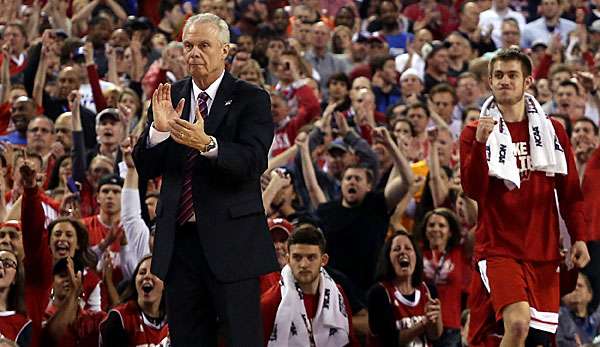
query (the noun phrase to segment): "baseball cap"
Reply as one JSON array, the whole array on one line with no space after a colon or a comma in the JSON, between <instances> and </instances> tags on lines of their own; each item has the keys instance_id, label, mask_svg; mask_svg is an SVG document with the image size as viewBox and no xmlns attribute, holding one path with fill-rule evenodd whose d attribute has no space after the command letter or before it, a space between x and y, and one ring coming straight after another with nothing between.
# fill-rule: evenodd
<instances>
[{"instance_id":1,"label":"baseball cap","mask_svg":"<svg viewBox=\"0 0 600 347\"><path fill-rule=\"evenodd\" d=\"M589 30L591 32L596 33L600 33L600 19L596 20L590 25Z\"/></svg>"},{"instance_id":2,"label":"baseball cap","mask_svg":"<svg viewBox=\"0 0 600 347\"><path fill-rule=\"evenodd\" d=\"M137 17L131 21L131 29L135 31L136 30L140 30L153 29L154 25L152 23L149 18L145 17L141 16L143 17Z\"/></svg>"},{"instance_id":3,"label":"baseball cap","mask_svg":"<svg viewBox=\"0 0 600 347\"><path fill-rule=\"evenodd\" d=\"M348 152L349 150L348 146L347 145L343 140L343 139L338 138L330 143L327 150L330 152L334 150L340 150L344 152Z\"/></svg>"},{"instance_id":4,"label":"baseball cap","mask_svg":"<svg viewBox=\"0 0 600 347\"><path fill-rule=\"evenodd\" d=\"M21 231L21 223L17 220L9 220L2 223L0 223L0 229L7 228L13 228L19 231Z\"/></svg>"},{"instance_id":5,"label":"baseball cap","mask_svg":"<svg viewBox=\"0 0 600 347\"><path fill-rule=\"evenodd\" d=\"M546 40L542 39L537 39L532 42L531 49L534 49L538 46L542 46L546 48L548 47Z\"/></svg>"},{"instance_id":6,"label":"baseball cap","mask_svg":"<svg viewBox=\"0 0 600 347\"><path fill-rule=\"evenodd\" d=\"M376 42L384 44L387 42L385 38L383 36L376 33L367 38L367 43Z\"/></svg>"},{"instance_id":7,"label":"baseball cap","mask_svg":"<svg viewBox=\"0 0 600 347\"><path fill-rule=\"evenodd\" d=\"M64 274L68 273L68 263L67 258L61 258L53 267L52 274L55 275L60 274ZM71 259L73 259L74 271L76 275L79 272L83 272L84 268L84 267L81 261L76 257Z\"/></svg>"},{"instance_id":8,"label":"baseball cap","mask_svg":"<svg viewBox=\"0 0 600 347\"><path fill-rule=\"evenodd\" d=\"M99 192L103 185L111 184L113 185L117 185L121 187L123 186L124 182L123 178L116 174L111 174L103 176L99 181L98 184L98 190Z\"/></svg>"},{"instance_id":9,"label":"baseball cap","mask_svg":"<svg viewBox=\"0 0 600 347\"><path fill-rule=\"evenodd\" d=\"M430 43L425 43L423 46L421 50L422 56L425 61L434 54L438 51L442 49L448 48L449 46L448 42L444 42L437 40L435 40Z\"/></svg>"},{"instance_id":10,"label":"baseball cap","mask_svg":"<svg viewBox=\"0 0 600 347\"><path fill-rule=\"evenodd\" d=\"M117 121L120 121L120 118L118 109L114 108L107 108L97 114L96 119L96 124L99 124L103 119L110 118Z\"/></svg>"},{"instance_id":11,"label":"baseball cap","mask_svg":"<svg viewBox=\"0 0 600 347\"><path fill-rule=\"evenodd\" d=\"M293 230L293 226L290 222L285 219L281 218L269 218L268 221L269 230L272 236L278 235L282 236L282 239L287 239L291 234Z\"/></svg>"}]
</instances>

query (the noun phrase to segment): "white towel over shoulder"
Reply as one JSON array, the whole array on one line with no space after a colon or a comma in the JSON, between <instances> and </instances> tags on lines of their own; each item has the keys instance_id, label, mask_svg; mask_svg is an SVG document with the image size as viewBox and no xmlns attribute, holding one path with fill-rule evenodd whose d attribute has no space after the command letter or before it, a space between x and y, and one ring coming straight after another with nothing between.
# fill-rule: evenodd
<instances>
[{"instance_id":1,"label":"white towel over shoulder","mask_svg":"<svg viewBox=\"0 0 600 347\"><path fill-rule=\"evenodd\" d=\"M542 171L551 177L555 174L567 175L567 164L563 149L559 142L551 121L545 114L537 100L532 95L525 93L525 107L527 115L530 139L530 151L532 162L532 170ZM486 142L486 155L488 163L489 175L503 180L509 189L520 188L520 177L515 155L514 148L510 132L495 101L493 95L484 102L481 110L480 117L489 116L493 117L497 122Z\"/></svg>"}]
</instances>

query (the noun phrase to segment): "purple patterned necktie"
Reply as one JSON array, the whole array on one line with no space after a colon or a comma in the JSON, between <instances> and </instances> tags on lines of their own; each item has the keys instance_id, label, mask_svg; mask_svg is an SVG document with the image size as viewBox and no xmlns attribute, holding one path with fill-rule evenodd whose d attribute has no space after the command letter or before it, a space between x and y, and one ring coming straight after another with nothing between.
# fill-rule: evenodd
<instances>
[{"instance_id":1,"label":"purple patterned necktie","mask_svg":"<svg viewBox=\"0 0 600 347\"><path fill-rule=\"evenodd\" d=\"M190 219L194 214L192 190L192 174L194 162L199 153L197 150L189 149L184 167L184 177L183 184L179 206L180 206L179 212L177 218L177 225L182 225ZM198 97L197 104L201 114L204 119L206 119L208 108L207 102L210 96L206 93L202 91ZM193 118L195 121L195 116Z\"/></svg>"}]
</instances>

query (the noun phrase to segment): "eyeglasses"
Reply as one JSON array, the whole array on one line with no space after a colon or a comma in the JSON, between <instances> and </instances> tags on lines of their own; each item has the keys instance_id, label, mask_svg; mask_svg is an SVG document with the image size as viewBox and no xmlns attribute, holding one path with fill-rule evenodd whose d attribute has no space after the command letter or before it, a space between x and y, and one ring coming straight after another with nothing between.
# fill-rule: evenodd
<instances>
[{"instance_id":1,"label":"eyeglasses","mask_svg":"<svg viewBox=\"0 0 600 347\"><path fill-rule=\"evenodd\" d=\"M1 263L4 268L12 268L16 269L17 267L17 263L11 259L5 258L4 259L0 259L0 265Z\"/></svg>"},{"instance_id":2,"label":"eyeglasses","mask_svg":"<svg viewBox=\"0 0 600 347\"><path fill-rule=\"evenodd\" d=\"M37 127L33 127L35 128L28 129L28 132L33 133L40 132L44 134L52 133L51 132L51 130L47 128Z\"/></svg>"}]
</instances>

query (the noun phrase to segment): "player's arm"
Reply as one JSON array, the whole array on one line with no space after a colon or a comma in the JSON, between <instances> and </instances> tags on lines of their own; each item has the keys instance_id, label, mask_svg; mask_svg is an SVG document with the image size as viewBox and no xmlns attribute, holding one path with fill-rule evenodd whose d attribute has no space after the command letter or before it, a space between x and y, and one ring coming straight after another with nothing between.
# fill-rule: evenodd
<instances>
[{"instance_id":1,"label":"player's arm","mask_svg":"<svg viewBox=\"0 0 600 347\"><path fill-rule=\"evenodd\" d=\"M486 120L482 126L481 119L476 128L469 126L465 127L460 136L460 159L461 181L463 189L467 195L474 200L479 201L481 197L485 195L489 183L488 168L486 156L486 141L493 126ZM481 136L476 136L478 132Z\"/></svg>"}]
</instances>

